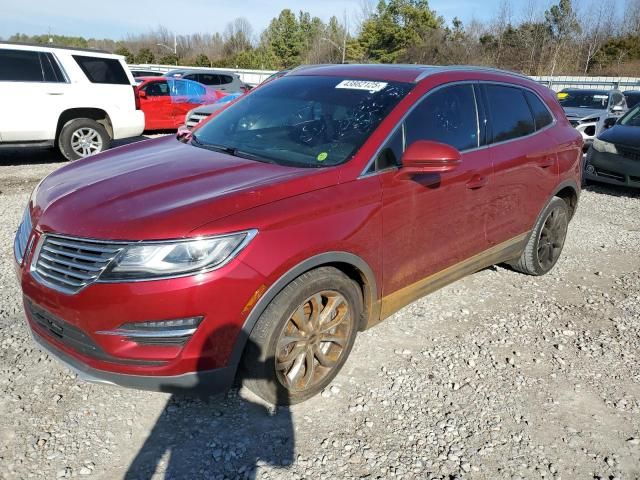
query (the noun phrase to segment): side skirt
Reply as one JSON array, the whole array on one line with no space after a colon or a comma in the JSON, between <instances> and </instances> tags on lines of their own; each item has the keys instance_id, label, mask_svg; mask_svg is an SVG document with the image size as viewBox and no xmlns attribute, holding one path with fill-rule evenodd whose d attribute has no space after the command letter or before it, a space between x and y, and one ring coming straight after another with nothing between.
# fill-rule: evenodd
<instances>
[{"instance_id":1,"label":"side skirt","mask_svg":"<svg viewBox=\"0 0 640 480\"><path fill-rule=\"evenodd\" d=\"M415 283L394 292L382 298L381 307L380 321L384 320L402 308L418 299L462 278L492 265L519 257L526 245L530 232L526 232L510 240L494 246L487 250L425 278ZM379 322L372 322L366 328L370 327Z\"/></svg>"}]
</instances>

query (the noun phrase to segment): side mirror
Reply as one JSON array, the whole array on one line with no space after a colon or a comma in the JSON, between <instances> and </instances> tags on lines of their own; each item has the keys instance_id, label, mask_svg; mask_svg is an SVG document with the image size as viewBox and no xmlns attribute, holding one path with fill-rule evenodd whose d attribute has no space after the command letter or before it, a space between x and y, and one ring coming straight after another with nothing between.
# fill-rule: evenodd
<instances>
[{"instance_id":1,"label":"side mirror","mask_svg":"<svg viewBox=\"0 0 640 480\"><path fill-rule=\"evenodd\" d=\"M138 90L138 97L141 98L147 98L147 96L146 91L142 90Z\"/></svg>"},{"instance_id":2,"label":"side mirror","mask_svg":"<svg viewBox=\"0 0 640 480\"><path fill-rule=\"evenodd\" d=\"M398 172L402 177L431 173L442 173L451 171L457 168L462 162L461 154L457 149L449 145L438 142L422 140L418 140L410 145L405 151L402 157L402 167Z\"/></svg>"},{"instance_id":3,"label":"side mirror","mask_svg":"<svg viewBox=\"0 0 640 480\"><path fill-rule=\"evenodd\" d=\"M618 118L613 117L609 117L604 120L604 128L607 129L613 127L617 122Z\"/></svg>"},{"instance_id":4,"label":"side mirror","mask_svg":"<svg viewBox=\"0 0 640 480\"><path fill-rule=\"evenodd\" d=\"M616 105L611 108L611 112L618 113L623 112L624 110L624 108L620 105Z\"/></svg>"}]
</instances>

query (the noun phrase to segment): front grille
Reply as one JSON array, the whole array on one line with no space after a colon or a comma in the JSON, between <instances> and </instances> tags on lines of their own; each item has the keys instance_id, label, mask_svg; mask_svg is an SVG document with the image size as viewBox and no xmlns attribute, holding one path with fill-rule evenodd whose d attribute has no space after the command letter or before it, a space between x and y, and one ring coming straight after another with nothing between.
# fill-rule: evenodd
<instances>
[{"instance_id":1,"label":"front grille","mask_svg":"<svg viewBox=\"0 0 640 480\"><path fill-rule=\"evenodd\" d=\"M34 273L38 280L54 289L68 293L75 293L87 285L95 281L106 267L127 244L121 243L110 243L88 240L46 235L36 255Z\"/></svg>"},{"instance_id":2,"label":"front grille","mask_svg":"<svg viewBox=\"0 0 640 480\"><path fill-rule=\"evenodd\" d=\"M14 254L18 263L22 263L27 249L28 243L32 229L32 222L29 208L27 206L15 236L14 243Z\"/></svg>"},{"instance_id":3,"label":"front grille","mask_svg":"<svg viewBox=\"0 0 640 480\"><path fill-rule=\"evenodd\" d=\"M79 328L55 316L46 310L33 303L30 299L25 299L26 308L32 321L51 336L70 348L85 356L99 360L114 363L125 364L148 365L160 365L166 363L162 361L155 361L124 359L117 358L112 356L103 350L83 331Z\"/></svg>"},{"instance_id":4,"label":"front grille","mask_svg":"<svg viewBox=\"0 0 640 480\"><path fill-rule=\"evenodd\" d=\"M186 123L187 128L191 129L197 125L203 120L207 118L210 114L206 113L198 113L196 112L191 115L187 118Z\"/></svg>"},{"instance_id":5,"label":"front grille","mask_svg":"<svg viewBox=\"0 0 640 480\"><path fill-rule=\"evenodd\" d=\"M618 154L626 158L637 161L640 161L640 150L624 146L616 145L616 148L618 152Z\"/></svg>"}]
</instances>

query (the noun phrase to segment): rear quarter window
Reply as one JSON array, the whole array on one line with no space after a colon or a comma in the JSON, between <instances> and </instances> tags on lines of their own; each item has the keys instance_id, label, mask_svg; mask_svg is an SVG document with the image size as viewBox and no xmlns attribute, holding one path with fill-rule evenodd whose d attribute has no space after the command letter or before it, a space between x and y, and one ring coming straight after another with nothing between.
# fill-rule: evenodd
<instances>
[{"instance_id":1,"label":"rear quarter window","mask_svg":"<svg viewBox=\"0 0 640 480\"><path fill-rule=\"evenodd\" d=\"M534 119L525 97L524 91L517 87L487 84L485 88L491 121L492 141L495 143L518 138L529 135L535 131Z\"/></svg>"},{"instance_id":2,"label":"rear quarter window","mask_svg":"<svg viewBox=\"0 0 640 480\"><path fill-rule=\"evenodd\" d=\"M233 77L226 75L220 75L220 84L225 85L223 84L228 84L233 83Z\"/></svg>"},{"instance_id":3,"label":"rear quarter window","mask_svg":"<svg viewBox=\"0 0 640 480\"><path fill-rule=\"evenodd\" d=\"M544 104L537 95L529 91L525 91L525 96L530 107L534 117L534 121L536 130L539 130L549 125L553 122L553 118L547 107Z\"/></svg>"},{"instance_id":4,"label":"rear quarter window","mask_svg":"<svg viewBox=\"0 0 640 480\"><path fill-rule=\"evenodd\" d=\"M73 55L74 59L87 77L91 83L106 84L116 84L129 85L130 82L120 62L116 59L93 57L87 56Z\"/></svg>"}]
</instances>

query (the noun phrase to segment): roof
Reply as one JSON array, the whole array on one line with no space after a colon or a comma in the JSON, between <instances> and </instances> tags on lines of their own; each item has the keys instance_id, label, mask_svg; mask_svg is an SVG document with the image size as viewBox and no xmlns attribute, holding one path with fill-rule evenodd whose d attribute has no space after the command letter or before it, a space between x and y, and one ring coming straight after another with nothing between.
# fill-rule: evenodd
<instances>
[{"instance_id":1,"label":"roof","mask_svg":"<svg viewBox=\"0 0 640 480\"><path fill-rule=\"evenodd\" d=\"M104 50L86 48L72 47L58 46L50 44L29 43L25 42L20 42L0 41L0 45L5 45L23 47L34 47L47 49L66 50L95 53L106 54L117 56L120 56Z\"/></svg>"},{"instance_id":2,"label":"roof","mask_svg":"<svg viewBox=\"0 0 640 480\"><path fill-rule=\"evenodd\" d=\"M518 73L486 67L472 66L440 66L405 64L333 64L331 65L311 65L294 69L286 75L306 75L333 76L350 76L356 78L364 78L385 81L411 82L416 83L431 75L450 72L481 72L507 75L532 80L528 77Z\"/></svg>"}]
</instances>

